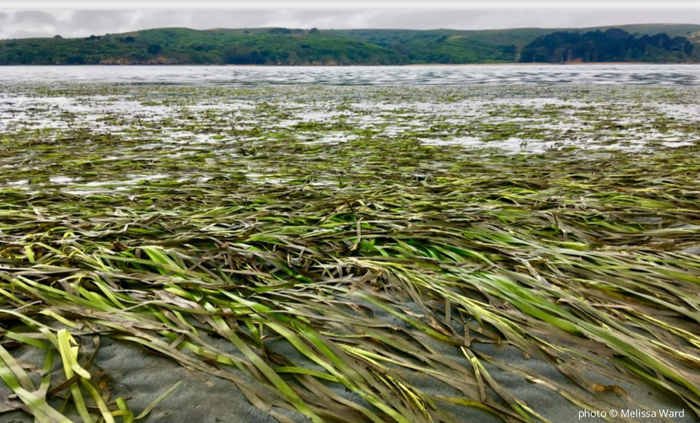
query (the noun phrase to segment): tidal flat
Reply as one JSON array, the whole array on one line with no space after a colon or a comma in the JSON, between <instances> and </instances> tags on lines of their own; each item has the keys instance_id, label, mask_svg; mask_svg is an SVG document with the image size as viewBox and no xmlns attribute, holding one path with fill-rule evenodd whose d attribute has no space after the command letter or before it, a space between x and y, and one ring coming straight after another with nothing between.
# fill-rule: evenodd
<instances>
[{"instance_id":1,"label":"tidal flat","mask_svg":"<svg viewBox=\"0 0 700 423\"><path fill-rule=\"evenodd\" d=\"M434 86L196 86L144 83L0 83L0 377L0 420L10 422L254 422L559 422L578 421L579 410L673 410L684 415L659 421L700 422L700 87L585 84ZM609 416L598 421L637 421Z\"/></svg>"}]
</instances>

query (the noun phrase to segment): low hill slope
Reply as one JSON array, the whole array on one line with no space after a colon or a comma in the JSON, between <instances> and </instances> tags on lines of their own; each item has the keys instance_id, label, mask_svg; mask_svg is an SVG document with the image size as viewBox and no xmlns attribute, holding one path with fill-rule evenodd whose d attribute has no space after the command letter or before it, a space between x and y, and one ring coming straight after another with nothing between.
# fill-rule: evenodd
<instances>
[{"instance_id":1,"label":"low hill slope","mask_svg":"<svg viewBox=\"0 0 700 423\"><path fill-rule=\"evenodd\" d=\"M581 33L599 30L604 31L611 27L562 29L527 28L472 31L443 29L427 30L371 29L337 30L266 28L193 30L185 28L163 28L69 39L60 37L4 40L0 41L0 65L157 64L245 64L268 65L389 65L416 64L507 63L523 61L522 51L537 39L558 32ZM700 41L700 25L645 24L614 27L624 30L637 37L667 34L669 38L686 37L696 46ZM661 52L645 57L649 62L677 62L688 60ZM700 48L694 48L691 57L693 61L700 61Z\"/></svg>"}]
</instances>

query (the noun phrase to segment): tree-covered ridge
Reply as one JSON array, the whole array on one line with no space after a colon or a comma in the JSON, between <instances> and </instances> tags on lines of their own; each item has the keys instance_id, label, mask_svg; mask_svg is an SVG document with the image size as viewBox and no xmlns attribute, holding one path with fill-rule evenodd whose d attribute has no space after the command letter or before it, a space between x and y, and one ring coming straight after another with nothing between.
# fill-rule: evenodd
<instances>
[{"instance_id":1,"label":"tree-covered ridge","mask_svg":"<svg viewBox=\"0 0 700 423\"><path fill-rule=\"evenodd\" d=\"M0 64L10 65L95 64L248 64L271 65L350 65L361 64L376 65L403 64L406 60L401 54L386 48L356 40L323 34L316 29L306 30L291 30L283 28L273 28L257 32L247 31L235 32L201 31L182 28L168 28L148 30L125 34L112 34L76 39L64 39L59 37L48 39L5 40L0 42Z\"/></svg>"},{"instance_id":2,"label":"tree-covered ridge","mask_svg":"<svg viewBox=\"0 0 700 423\"><path fill-rule=\"evenodd\" d=\"M0 40L0 65L155 64L210 64L301 65L372 65L435 64L539 62L584 61L618 61L679 62L700 61L700 50L692 46L700 42L700 25L660 25L622 26L630 30L604 28L563 30L532 28L474 31L442 29L434 30L367 29L345 30L266 28L196 30L182 28L164 28L70 39L60 37L5 40Z\"/></svg>"},{"instance_id":3,"label":"tree-covered ridge","mask_svg":"<svg viewBox=\"0 0 700 423\"><path fill-rule=\"evenodd\" d=\"M525 47L521 54L521 62L541 62L560 63L576 61L591 62L691 62L695 46L685 37L678 36L672 37L665 33L650 35L635 35L618 28L612 28L605 31L592 31L584 33L574 32L557 32L539 37Z\"/></svg>"}]
</instances>

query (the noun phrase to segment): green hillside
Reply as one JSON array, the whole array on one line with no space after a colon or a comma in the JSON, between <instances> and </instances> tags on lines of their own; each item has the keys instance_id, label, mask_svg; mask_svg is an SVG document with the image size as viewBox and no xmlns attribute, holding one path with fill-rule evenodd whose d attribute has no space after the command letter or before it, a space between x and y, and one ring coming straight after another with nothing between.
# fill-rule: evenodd
<instances>
[{"instance_id":1,"label":"green hillside","mask_svg":"<svg viewBox=\"0 0 700 423\"><path fill-rule=\"evenodd\" d=\"M379 45L402 53L407 56L410 61L416 63L454 63L515 62L518 58L518 52L525 45L541 35L551 33L552 29L524 28L525 29L505 30L466 31L444 29L423 31L415 30L344 30L332 31L340 35Z\"/></svg>"},{"instance_id":2,"label":"green hillside","mask_svg":"<svg viewBox=\"0 0 700 423\"><path fill-rule=\"evenodd\" d=\"M612 28L618 28L634 34L635 33L641 35L654 35L662 33L665 33L671 37L680 36L687 37L696 32L700 31L700 25L694 24L632 24L634 25L611 26L585 28L588 30L597 30L595 29L606 30Z\"/></svg>"},{"instance_id":3,"label":"green hillside","mask_svg":"<svg viewBox=\"0 0 700 423\"><path fill-rule=\"evenodd\" d=\"M618 28L639 36L665 33L671 37L679 36L690 37L695 33L700 32L700 25L688 24L641 24L633 25L567 29L563 28L529 28L482 30L449 30L445 29L422 31L416 30L366 29L333 31L334 33L395 50L405 54L411 62L420 63L484 63L517 62L521 60L520 54L524 47L539 37L561 31L578 32L587 32L612 28ZM700 37L696 37L695 42L700 43Z\"/></svg>"},{"instance_id":4,"label":"green hillside","mask_svg":"<svg viewBox=\"0 0 700 423\"><path fill-rule=\"evenodd\" d=\"M522 51L541 37L558 32L583 33L611 28L595 28L556 29L530 28L473 31L443 29L429 30L372 29L330 30L274 28L256 28L195 30L184 28L160 28L117 34L95 35L83 38L64 39L59 36L51 38L17 39L0 41L0 65L157 64L248 64L271 65L373 65L439 63L506 63L523 61ZM672 24L643 24L617 27L637 36L660 34L687 38L696 46L700 41L700 25ZM656 62L700 61L700 48L694 48L689 57L660 51L643 56L641 60Z\"/></svg>"},{"instance_id":5,"label":"green hillside","mask_svg":"<svg viewBox=\"0 0 700 423\"><path fill-rule=\"evenodd\" d=\"M7 40L0 42L0 64L22 64L37 65L60 64L250 64L273 65L344 65L367 64L372 65L405 64L405 58L395 51L353 39L307 30L268 29L263 31L205 31L182 28L164 28L75 39L61 39L63 38Z\"/></svg>"},{"instance_id":6,"label":"green hillside","mask_svg":"<svg viewBox=\"0 0 700 423\"><path fill-rule=\"evenodd\" d=\"M666 33L647 35L632 34L620 28L610 28L604 31L599 30L584 32L570 32L566 31L556 32L539 37L522 49L521 56L521 62L547 62L552 63L575 62L612 62L616 61L631 62L655 62L682 63L692 61L695 47L687 38L680 36L671 37Z\"/></svg>"}]
</instances>

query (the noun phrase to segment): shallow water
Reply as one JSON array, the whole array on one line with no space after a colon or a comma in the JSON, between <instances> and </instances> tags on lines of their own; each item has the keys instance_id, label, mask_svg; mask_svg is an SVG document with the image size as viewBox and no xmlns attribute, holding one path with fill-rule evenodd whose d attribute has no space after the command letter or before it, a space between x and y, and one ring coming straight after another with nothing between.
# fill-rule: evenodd
<instances>
[{"instance_id":1,"label":"shallow water","mask_svg":"<svg viewBox=\"0 0 700 423\"><path fill-rule=\"evenodd\" d=\"M0 67L0 84L13 83L63 83L67 82L190 85L247 86L270 85L349 85L353 86L370 85L463 85L564 84L657 85L700 86L700 65L613 64L608 65L494 65L463 66L453 65L440 66L332 67L311 67L209 66L32 66Z\"/></svg>"},{"instance_id":2,"label":"shallow water","mask_svg":"<svg viewBox=\"0 0 700 423\"><path fill-rule=\"evenodd\" d=\"M329 155L368 150L375 143L403 148L452 149L458 154L487 155L550 154L574 150L591 154L631 153L648 154L667 148L694 148L700 144L700 85L695 87L699 66L627 65L588 66L467 66L330 68L306 67L0 67L0 140L6 151L0 153L0 186L30 192L48 187L72 194L108 193L117 190L136 192L148 184L163 181L205 181L220 174L222 167L234 165L246 180L263 185L287 185L290 179L310 177L302 168L291 177L280 170L280 163L301 162L310 156L322 161ZM93 174L72 167L60 169L67 162L86 162L118 171ZM328 172L316 172L309 183L333 186L339 183L331 167ZM173 166L204 157L206 165L175 173ZM265 151L275 165L252 158L256 151ZM37 170L48 171L48 177L37 177ZM434 164L449 169L449 162Z\"/></svg>"}]
</instances>

